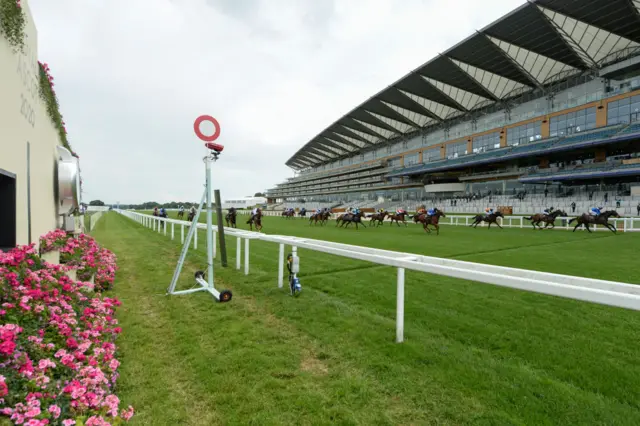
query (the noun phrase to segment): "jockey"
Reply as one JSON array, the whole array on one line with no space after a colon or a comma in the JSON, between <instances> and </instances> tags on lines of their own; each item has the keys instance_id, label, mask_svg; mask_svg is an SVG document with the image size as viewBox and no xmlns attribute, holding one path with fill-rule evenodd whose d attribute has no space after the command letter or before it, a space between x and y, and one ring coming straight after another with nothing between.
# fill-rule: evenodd
<instances>
[{"instance_id":1,"label":"jockey","mask_svg":"<svg viewBox=\"0 0 640 426\"><path fill-rule=\"evenodd\" d=\"M493 208L489 208L489 207L485 209L485 216L488 216L493 214L494 212Z\"/></svg>"},{"instance_id":2,"label":"jockey","mask_svg":"<svg viewBox=\"0 0 640 426\"><path fill-rule=\"evenodd\" d=\"M422 207L417 211L417 215L419 215L427 213L426 209L423 207Z\"/></svg>"},{"instance_id":3,"label":"jockey","mask_svg":"<svg viewBox=\"0 0 640 426\"><path fill-rule=\"evenodd\" d=\"M163 206L160 210L160 214L163 215L167 214L166 213L165 209Z\"/></svg>"},{"instance_id":4,"label":"jockey","mask_svg":"<svg viewBox=\"0 0 640 426\"><path fill-rule=\"evenodd\" d=\"M192 206L190 209L190 213L194 214L196 213L196 209L195 206Z\"/></svg>"},{"instance_id":5,"label":"jockey","mask_svg":"<svg viewBox=\"0 0 640 426\"><path fill-rule=\"evenodd\" d=\"M432 216L435 215L437 209L435 208L431 208L426 212L428 216Z\"/></svg>"},{"instance_id":6,"label":"jockey","mask_svg":"<svg viewBox=\"0 0 640 426\"><path fill-rule=\"evenodd\" d=\"M552 209L553 208L548 208L544 209L541 213L544 215L549 215L551 213Z\"/></svg>"},{"instance_id":7,"label":"jockey","mask_svg":"<svg viewBox=\"0 0 640 426\"><path fill-rule=\"evenodd\" d=\"M589 214L597 217L598 216L601 214L601 209L602 211L603 207L592 207L589 213Z\"/></svg>"},{"instance_id":8,"label":"jockey","mask_svg":"<svg viewBox=\"0 0 640 426\"><path fill-rule=\"evenodd\" d=\"M360 209L358 208L354 208L353 207L352 212L354 215L358 215L360 213Z\"/></svg>"},{"instance_id":9,"label":"jockey","mask_svg":"<svg viewBox=\"0 0 640 426\"><path fill-rule=\"evenodd\" d=\"M402 208L397 208L396 210L396 214L398 215L406 213L406 211Z\"/></svg>"},{"instance_id":10,"label":"jockey","mask_svg":"<svg viewBox=\"0 0 640 426\"><path fill-rule=\"evenodd\" d=\"M180 212L184 212L184 206L180 205L182 206L179 206L179 210Z\"/></svg>"},{"instance_id":11,"label":"jockey","mask_svg":"<svg viewBox=\"0 0 640 426\"><path fill-rule=\"evenodd\" d=\"M257 216L257 215L260 210L258 207L254 207L251 212L251 214L250 221L254 220L255 216Z\"/></svg>"}]
</instances>

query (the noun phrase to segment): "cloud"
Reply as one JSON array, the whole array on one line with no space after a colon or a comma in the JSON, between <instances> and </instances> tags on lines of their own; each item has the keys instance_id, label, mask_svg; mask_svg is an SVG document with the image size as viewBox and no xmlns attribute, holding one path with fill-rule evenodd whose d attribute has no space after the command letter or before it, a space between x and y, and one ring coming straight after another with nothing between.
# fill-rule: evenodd
<instances>
[{"instance_id":1,"label":"cloud","mask_svg":"<svg viewBox=\"0 0 640 426\"><path fill-rule=\"evenodd\" d=\"M80 156L86 199L127 202L183 200L199 200L204 179L203 148L191 130L195 117L206 112L218 118L222 126L221 141L227 147L214 169L214 181L225 199L245 196L271 187L293 174L284 164L301 146L349 110L419 65L521 4L522 0L457 0L448 2L425 0L94 0L29 0L38 30L39 57L51 66L72 145Z\"/></svg>"}]
</instances>

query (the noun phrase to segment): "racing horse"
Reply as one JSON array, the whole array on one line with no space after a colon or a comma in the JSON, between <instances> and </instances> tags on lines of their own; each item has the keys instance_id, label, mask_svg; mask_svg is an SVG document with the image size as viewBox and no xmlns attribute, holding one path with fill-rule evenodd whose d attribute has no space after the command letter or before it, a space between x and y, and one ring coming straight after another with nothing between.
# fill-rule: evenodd
<instances>
[{"instance_id":1,"label":"racing horse","mask_svg":"<svg viewBox=\"0 0 640 426\"><path fill-rule=\"evenodd\" d=\"M286 218L289 219L293 218L295 216L295 212L294 210L291 210L287 211L283 211L281 215L281 216Z\"/></svg>"},{"instance_id":2,"label":"racing horse","mask_svg":"<svg viewBox=\"0 0 640 426\"><path fill-rule=\"evenodd\" d=\"M192 222L195 216L196 212L197 211L190 211L188 215L187 221Z\"/></svg>"},{"instance_id":3,"label":"racing horse","mask_svg":"<svg viewBox=\"0 0 640 426\"><path fill-rule=\"evenodd\" d=\"M401 221L406 225L404 226L408 226L408 225L404 217L408 215L408 213L403 211L402 213L389 214L390 222L390 226L395 221L398 227L399 227L399 222Z\"/></svg>"},{"instance_id":4,"label":"racing horse","mask_svg":"<svg viewBox=\"0 0 640 426\"><path fill-rule=\"evenodd\" d=\"M261 231L262 229L261 219L262 215L262 210L258 208L256 215L248 220L246 223L250 225L250 229L253 230L253 226L255 225L257 231Z\"/></svg>"},{"instance_id":5,"label":"racing horse","mask_svg":"<svg viewBox=\"0 0 640 426\"><path fill-rule=\"evenodd\" d=\"M439 235L439 217L446 217L443 211L436 208L433 215L430 216L425 213L418 214L414 216L414 222L423 224L423 228L427 233L431 232L428 226L434 226L437 233L436 235Z\"/></svg>"},{"instance_id":6,"label":"racing horse","mask_svg":"<svg viewBox=\"0 0 640 426\"><path fill-rule=\"evenodd\" d=\"M590 234L592 232L589 226L590 224L597 225L602 225L606 227L614 233L618 232L614 225L608 223L608 219L611 217L619 218L621 216L614 210L606 211L597 216L590 215L586 213L576 218L569 220L570 225L573 221L577 221L577 223L573 230L573 233L580 225L584 225Z\"/></svg>"},{"instance_id":7,"label":"racing horse","mask_svg":"<svg viewBox=\"0 0 640 426\"><path fill-rule=\"evenodd\" d=\"M228 212L225 216L226 223L228 228L229 227L236 228L236 220L237 212L234 208L228 211Z\"/></svg>"},{"instance_id":8,"label":"racing horse","mask_svg":"<svg viewBox=\"0 0 640 426\"><path fill-rule=\"evenodd\" d=\"M362 211L357 214L347 213L341 215L337 218L337 222L336 227L340 223L340 227L347 226L353 222L358 230L358 224L359 224L366 228L366 225L362 221L363 218L365 218L365 214Z\"/></svg>"},{"instance_id":9,"label":"racing horse","mask_svg":"<svg viewBox=\"0 0 640 426\"><path fill-rule=\"evenodd\" d=\"M477 228L477 225L484 222L489 224L488 229L490 228L491 224L495 223L501 230L502 228L497 221L498 217L504 218L504 215L500 212L495 212L487 216L480 214L475 216L474 221L470 226Z\"/></svg>"},{"instance_id":10,"label":"racing horse","mask_svg":"<svg viewBox=\"0 0 640 426\"><path fill-rule=\"evenodd\" d=\"M322 227L330 217L331 213L330 211L327 211L323 212L317 212L312 214L309 219L310 226L313 221L316 226L319 220Z\"/></svg>"},{"instance_id":11,"label":"racing horse","mask_svg":"<svg viewBox=\"0 0 640 426\"><path fill-rule=\"evenodd\" d=\"M368 216L369 219L370 217L370 226L373 226L374 222L378 221L377 222L376 226L378 226L382 225L385 218L388 214L388 213L385 209L385 211L372 214L372 215Z\"/></svg>"},{"instance_id":12,"label":"racing horse","mask_svg":"<svg viewBox=\"0 0 640 426\"><path fill-rule=\"evenodd\" d=\"M179 210L177 214L177 218L179 219L183 218L184 214L184 210Z\"/></svg>"},{"instance_id":13,"label":"racing horse","mask_svg":"<svg viewBox=\"0 0 640 426\"><path fill-rule=\"evenodd\" d=\"M525 217L526 220L530 220L532 225L534 229L540 229L538 230L544 229L540 225L541 222L545 222L545 230L550 224L552 225L550 229L553 229L555 226L555 221L557 217L562 216L564 217L567 216L566 212L560 210L556 210L549 214L544 214L540 213L532 215L531 217Z\"/></svg>"}]
</instances>

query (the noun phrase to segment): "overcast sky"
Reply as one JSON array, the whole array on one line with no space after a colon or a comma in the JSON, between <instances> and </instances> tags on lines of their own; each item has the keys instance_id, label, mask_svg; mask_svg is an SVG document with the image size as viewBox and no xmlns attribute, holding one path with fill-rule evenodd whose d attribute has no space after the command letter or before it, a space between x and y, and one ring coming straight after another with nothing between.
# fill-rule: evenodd
<instances>
[{"instance_id":1,"label":"overcast sky","mask_svg":"<svg viewBox=\"0 0 640 426\"><path fill-rule=\"evenodd\" d=\"M521 4L524 0L75 0L29 0L38 31L39 59L50 64L71 144L80 157L85 201L100 199L106 202L181 201L200 200L204 178L203 146L193 133L193 121L200 114L210 114L220 121L222 130L219 142L225 145L224 153L214 167L214 186L220 189L224 200L266 190L294 174L284 163L306 142L361 102L425 62Z\"/></svg>"}]
</instances>

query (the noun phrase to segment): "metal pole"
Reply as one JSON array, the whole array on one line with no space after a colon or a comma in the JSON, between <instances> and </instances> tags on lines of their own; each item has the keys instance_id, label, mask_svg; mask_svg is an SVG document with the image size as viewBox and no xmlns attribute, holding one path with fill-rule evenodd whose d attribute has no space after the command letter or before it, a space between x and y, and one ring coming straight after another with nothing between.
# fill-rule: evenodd
<instances>
[{"instance_id":1,"label":"metal pole","mask_svg":"<svg viewBox=\"0 0 640 426\"><path fill-rule=\"evenodd\" d=\"M195 229L194 225L189 229L186 240L183 246L182 251L171 282L167 292L167 294L173 293L182 268L189 248L190 243L190 239L194 236ZM201 201L195 216L193 220L196 224L199 219L200 213L206 197L206 188L204 193L203 193Z\"/></svg>"},{"instance_id":2,"label":"metal pole","mask_svg":"<svg viewBox=\"0 0 640 426\"><path fill-rule=\"evenodd\" d=\"M221 261L222 267L227 267L227 257L226 244L223 221L221 205L221 199L219 190L215 190L214 193L217 212L218 224L218 233L219 243L221 255Z\"/></svg>"},{"instance_id":3,"label":"metal pole","mask_svg":"<svg viewBox=\"0 0 640 426\"><path fill-rule=\"evenodd\" d=\"M209 288L214 288L213 244L212 215L212 202L211 179L211 159L207 157L205 161L206 167L206 181L207 203L207 214L206 218L207 224L207 254L208 276L208 282Z\"/></svg>"}]
</instances>

